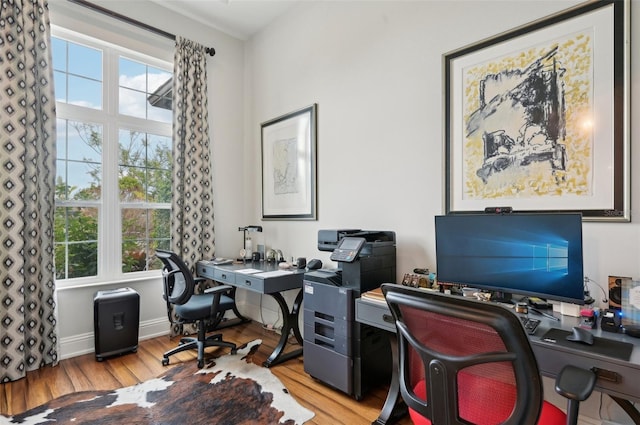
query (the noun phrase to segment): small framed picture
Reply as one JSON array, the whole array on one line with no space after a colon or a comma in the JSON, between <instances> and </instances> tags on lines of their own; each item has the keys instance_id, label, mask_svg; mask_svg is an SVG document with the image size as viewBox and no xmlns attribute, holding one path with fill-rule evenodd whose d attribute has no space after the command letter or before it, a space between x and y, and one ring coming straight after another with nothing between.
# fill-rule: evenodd
<instances>
[{"instance_id":1,"label":"small framed picture","mask_svg":"<svg viewBox=\"0 0 640 425\"><path fill-rule=\"evenodd\" d=\"M316 220L317 189L316 184L316 135L317 131L316 117L317 103L267 121L261 124L262 150L262 219L267 220Z\"/></svg>"}]
</instances>

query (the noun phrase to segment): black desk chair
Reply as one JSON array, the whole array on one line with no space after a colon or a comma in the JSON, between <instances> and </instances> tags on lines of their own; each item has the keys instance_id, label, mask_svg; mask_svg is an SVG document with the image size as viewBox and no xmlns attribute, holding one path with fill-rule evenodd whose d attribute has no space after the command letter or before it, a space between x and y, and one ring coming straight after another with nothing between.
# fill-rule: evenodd
<instances>
[{"instance_id":1,"label":"black desk chair","mask_svg":"<svg viewBox=\"0 0 640 425\"><path fill-rule=\"evenodd\" d=\"M156 250L156 255L164 264L163 274L164 292L163 296L167 303L167 308L170 322L176 324L196 323L197 327L197 338L189 337L182 338L179 346L163 354L162 364L166 366L169 362L169 356L186 350L197 349L198 368L202 368L204 364L204 348L213 346L230 347L232 355L236 353L236 345L222 340L222 334L206 335L208 329L213 329L221 322L227 310L235 310L235 301L227 295L235 288L227 285L220 285L208 289L202 294L195 294L196 281L184 262L173 251ZM171 315L171 305L176 315L177 321Z\"/></svg>"},{"instance_id":2,"label":"black desk chair","mask_svg":"<svg viewBox=\"0 0 640 425\"><path fill-rule=\"evenodd\" d=\"M568 399L568 415L550 403L544 401L542 379L528 338L519 320L514 313L499 305L392 284L383 284L382 290L395 320L399 345L400 391L415 424L450 424L577 424L578 403L588 398L594 387L596 378L594 372L571 366L562 371L556 382L556 390Z\"/></svg>"}]
</instances>

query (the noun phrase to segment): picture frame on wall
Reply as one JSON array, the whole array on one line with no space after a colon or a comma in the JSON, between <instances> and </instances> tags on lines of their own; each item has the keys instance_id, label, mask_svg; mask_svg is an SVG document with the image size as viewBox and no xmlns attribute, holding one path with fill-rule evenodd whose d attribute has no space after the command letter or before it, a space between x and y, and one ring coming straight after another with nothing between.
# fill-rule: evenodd
<instances>
[{"instance_id":1,"label":"picture frame on wall","mask_svg":"<svg viewBox=\"0 0 640 425\"><path fill-rule=\"evenodd\" d=\"M262 220L315 220L317 216L317 170L316 150L317 146L317 103L264 122L261 125L262 177Z\"/></svg>"},{"instance_id":2,"label":"picture frame on wall","mask_svg":"<svg viewBox=\"0 0 640 425\"><path fill-rule=\"evenodd\" d=\"M445 209L448 214L481 212L490 207L511 207L514 212L556 211L563 212L580 212L586 221L630 221L630 193L629 120L630 28L629 1L604 0L585 3L554 15L448 53L443 56L445 95Z\"/></svg>"}]
</instances>

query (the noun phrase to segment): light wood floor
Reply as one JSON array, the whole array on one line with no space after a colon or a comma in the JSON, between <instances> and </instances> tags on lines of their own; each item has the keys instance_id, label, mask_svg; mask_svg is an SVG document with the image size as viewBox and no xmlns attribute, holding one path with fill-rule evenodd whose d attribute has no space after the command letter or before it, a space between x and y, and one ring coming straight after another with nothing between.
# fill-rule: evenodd
<instances>
[{"instance_id":1,"label":"light wood floor","mask_svg":"<svg viewBox=\"0 0 640 425\"><path fill-rule=\"evenodd\" d=\"M171 357L169 366L161 366L162 353L176 346L179 339L164 336L140 342L137 352L109 358L102 362L97 362L93 354L63 360L55 367L47 367L28 373L27 377L18 381L0 385L0 413L7 415L17 414L68 393L87 390L108 390L135 384L159 376L168 367L185 362L192 364L196 370L195 352L185 352ZM271 371L280 379L295 399L307 408L315 412L315 417L306 424L321 425L347 424L352 425L369 424L377 418L387 393L387 387L383 385L370 391L359 401L339 391L333 389L315 380L303 371L303 358L299 357L271 367ZM260 363L268 357L277 343L279 336L271 331L263 329L261 325L251 322L222 330L225 339L240 344L260 338L263 342L258 353L254 357L254 361ZM407 425L412 422L406 417L398 424ZM216 349L209 348L207 353L214 353ZM223 354L228 349L220 349Z\"/></svg>"}]
</instances>

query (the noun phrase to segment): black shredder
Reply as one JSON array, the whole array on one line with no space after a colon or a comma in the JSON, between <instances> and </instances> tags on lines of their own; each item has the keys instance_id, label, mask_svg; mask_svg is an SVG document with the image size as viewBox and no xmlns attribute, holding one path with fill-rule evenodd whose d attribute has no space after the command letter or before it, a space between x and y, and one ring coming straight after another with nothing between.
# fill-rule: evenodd
<instances>
[{"instance_id":1,"label":"black shredder","mask_svg":"<svg viewBox=\"0 0 640 425\"><path fill-rule=\"evenodd\" d=\"M137 351L139 327L139 294L131 288L122 288L118 289L98 291L94 297L94 332L96 361L102 361L106 357L133 351Z\"/></svg>"}]
</instances>

